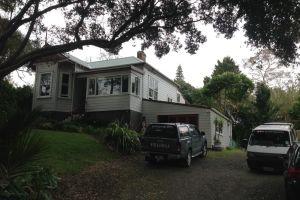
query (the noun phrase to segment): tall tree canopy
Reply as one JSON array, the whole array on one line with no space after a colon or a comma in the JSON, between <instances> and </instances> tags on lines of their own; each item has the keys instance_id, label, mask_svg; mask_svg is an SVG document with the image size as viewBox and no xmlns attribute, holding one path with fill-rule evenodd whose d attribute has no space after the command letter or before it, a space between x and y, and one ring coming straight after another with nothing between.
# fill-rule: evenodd
<instances>
[{"instance_id":1,"label":"tall tree canopy","mask_svg":"<svg viewBox=\"0 0 300 200\"><path fill-rule=\"evenodd\" d=\"M178 81L182 80L183 82L184 78L183 71L181 65L180 65L177 67L175 80Z\"/></svg>"},{"instance_id":2,"label":"tall tree canopy","mask_svg":"<svg viewBox=\"0 0 300 200\"><path fill-rule=\"evenodd\" d=\"M136 0L124 1L112 0L108 1L102 0L0 0L0 16L1 20L0 27L0 78L35 59L48 55L65 52L88 45L93 45L111 52L116 53L120 50L123 43L133 39L138 39L142 41L142 50L153 45L157 56L161 57L172 49L176 50L183 47L191 54L196 53L200 43L206 42L206 37L202 34L197 23L213 24L214 28L229 39L240 26L239 22L243 22L243 28L251 44L271 49L286 62L292 62L296 55L300 32L299 18L300 12L299 0L256 0L248 1L226 0L201 0L197 1L187 0ZM59 25L46 25L44 19L49 18L49 13L63 14L64 18ZM19 30L24 33L19 43L15 44L15 48L9 49L8 45ZM34 50L24 51L29 41L36 43ZM46 32L48 33L48 45L44 45ZM185 36L182 40L179 35ZM181 45L183 40L186 45Z\"/></svg>"},{"instance_id":3,"label":"tall tree canopy","mask_svg":"<svg viewBox=\"0 0 300 200\"><path fill-rule=\"evenodd\" d=\"M215 68L213 72L212 77L223 74L223 73L227 72L240 73L239 67L232 58L228 57L224 57L222 61L218 60L217 63L217 65L215 65Z\"/></svg>"}]
</instances>

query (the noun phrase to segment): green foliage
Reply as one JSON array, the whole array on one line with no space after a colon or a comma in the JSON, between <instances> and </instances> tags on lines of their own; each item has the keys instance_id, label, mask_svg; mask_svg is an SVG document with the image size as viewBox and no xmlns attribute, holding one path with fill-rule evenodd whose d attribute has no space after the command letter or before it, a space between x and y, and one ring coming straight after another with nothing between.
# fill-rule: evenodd
<instances>
[{"instance_id":1,"label":"green foliage","mask_svg":"<svg viewBox=\"0 0 300 200\"><path fill-rule=\"evenodd\" d=\"M181 65L180 64L177 68L175 80L178 81L184 81L184 77L183 72Z\"/></svg>"},{"instance_id":2,"label":"green foliage","mask_svg":"<svg viewBox=\"0 0 300 200\"><path fill-rule=\"evenodd\" d=\"M2 183L0 187L0 198L4 200L19 199L42 200L51 200L51 195L50 190L57 188L58 179L50 169L44 168L40 168L35 171L31 173L21 177Z\"/></svg>"},{"instance_id":3,"label":"green foliage","mask_svg":"<svg viewBox=\"0 0 300 200\"><path fill-rule=\"evenodd\" d=\"M221 92L225 90L225 97L230 100L236 102L240 101L246 98L250 93L253 90L254 86L251 80L246 77L246 76L242 74L238 74L230 72L228 72L222 73L224 74L213 76L209 83L205 85L202 89L203 90L203 94L210 97L217 97Z\"/></svg>"},{"instance_id":4,"label":"green foliage","mask_svg":"<svg viewBox=\"0 0 300 200\"><path fill-rule=\"evenodd\" d=\"M215 68L213 72L212 77L219 75L221 75L226 72L239 73L240 73L239 66L235 64L234 60L232 58L228 57L224 57L222 61L217 60L217 65L215 65Z\"/></svg>"},{"instance_id":5,"label":"green foliage","mask_svg":"<svg viewBox=\"0 0 300 200\"><path fill-rule=\"evenodd\" d=\"M109 151L107 147L100 141L99 141L93 136L87 134L64 132L60 131L40 130L36 129L31 132L40 137L47 142L47 151L43 152L44 159L41 165L47 167L51 167L56 173L61 174L72 174L80 172L83 169L88 166L95 164L96 162L110 160L117 158L118 155Z\"/></svg>"},{"instance_id":6,"label":"green foliage","mask_svg":"<svg viewBox=\"0 0 300 200\"><path fill-rule=\"evenodd\" d=\"M4 124L8 122L8 119L12 117L12 115L18 111L25 112L29 112L31 111L32 99L32 88L29 86L17 87L17 88L12 85L9 81L5 80L0 80L0 127Z\"/></svg>"},{"instance_id":7,"label":"green foliage","mask_svg":"<svg viewBox=\"0 0 300 200\"><path fill-rule=\"evenodd\" d=\"M43 158L42 154L45 150L47 146L46 142L39 136L31 134L31 129L39 113L38 111L27 113L21 110L20 111L13 113L7 122L0 127L0 178L1 182L0 187L0 197L7 199L49 199L49 190L56 186L56 180L52 177L51 173L40 168L39 164Z\"/></svg>"},{"instance_id":8,"label":"green foliage","mask_svg":"<svg viewBox=\"0 0 300 200\"><path fill-rule=\"evenodd\" d=\"M124 126L123 126L116 122L115 122L111 124L110 124L106 131L106 135L105 140L107 144L117 151L122 153L129 154L134 152L140 150L140 145L139 134L136 132Z\"/></svg>"},{"instance_id":9,"label":"green foliage","mask_svg":"<svg viewBox=\"0 0 300 200\"><path fill-rule=\"evenodd\" d=\"M270 101L271 95L271 91L268 87L268 86L263 83L258 83L256 87L256 89L255 96L256 94L255 106L257 109L257 113L259 122L262 123L269 121L274 118L274 117L276 110L272 104L271 99Z\"/></svg>"},{"instance_id":10,"label":"green foliage","mask_svg":"<svg viewBox=\"0 0 300 200\"><path fill-rule=\"evenodd\" d=\"M295 127L298 129L300 129L300 98L299 96L296 102L295 102L289 112L289 114L291 118L295 123Z\"/></svg>"},{"instance_id":11,"label":"green foliage","mask_svg":"<svg viewBox=\"0 0 300 200\"><path fill-rule=\"evenodd\" d=\"M191 104L195 103L194 102L194 95L196 91L196 88L192 86L192 85L188 83L183 80L175 80L175 83L177 83L179 87L179 89L185 99Z\"/></svg>"},{"instance_id":12,"label":"green foliage","mask_svg":"<svg viewBox=\"0 0 300 200\"><path fill-rule=\"evenodd\" d=\"M272 103L278 110L275 117L277 121L290 121L291 119L290 113L289 112L293 105L297 100L297 99L300 95L300 90L296 88L290 87L285 90L280 88L272 88L271 91L271 101Z\"/></svg>"}]
</instances>

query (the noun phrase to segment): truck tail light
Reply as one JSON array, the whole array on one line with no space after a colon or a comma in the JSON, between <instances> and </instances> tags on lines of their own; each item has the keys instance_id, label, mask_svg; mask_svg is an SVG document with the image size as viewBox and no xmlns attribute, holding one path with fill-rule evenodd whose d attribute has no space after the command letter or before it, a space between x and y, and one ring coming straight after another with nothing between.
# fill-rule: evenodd
<instances>
[{"instance_id":1,"label":"truck tail light","mask_svg":"<svg viewBox=\"0 0 300 200\"><path fill-rule=\"evenodd\" d=\"M293 168L289 168L288 171L288 177L291 178L300 178L300 169L298 168L291 167Z\"/></svg>"}]
</instances>

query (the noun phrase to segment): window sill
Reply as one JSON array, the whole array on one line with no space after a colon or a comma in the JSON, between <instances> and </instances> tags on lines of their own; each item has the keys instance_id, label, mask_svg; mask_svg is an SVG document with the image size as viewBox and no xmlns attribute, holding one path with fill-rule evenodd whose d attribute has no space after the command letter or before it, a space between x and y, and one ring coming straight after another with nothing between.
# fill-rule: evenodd
<instances>
[{"instance_id":1,"label":"window sill","mask_svg":"<svg viewBox=\"0 0 300 200\"><path fill-rule=\"evenodd\" d=\"M127 93L123 93L121 94L104 95L87 95L86 99L87 98L99 98L103 97L105 97L103 98L108 97L122 96L131 95Z\"/></svg>"},{"instance_id":2,"label":"window sill","mask_svg":"<svg viewBox=\"0 0 300 200\"><path fill-rule=\"evenodd\" d=\"M71 97L63 97L59 96L58 99L71 100Z\"/></svg>"},{"instance_id":3,"label":"window sill","mask_svg":"<svg viewBox=\"0 0 300 200\"><path fill-rule=\"evenodd\" d=\"M38 96L37 99L50 99L52 97L50 96Z\"/></svg>"}]
</instances>

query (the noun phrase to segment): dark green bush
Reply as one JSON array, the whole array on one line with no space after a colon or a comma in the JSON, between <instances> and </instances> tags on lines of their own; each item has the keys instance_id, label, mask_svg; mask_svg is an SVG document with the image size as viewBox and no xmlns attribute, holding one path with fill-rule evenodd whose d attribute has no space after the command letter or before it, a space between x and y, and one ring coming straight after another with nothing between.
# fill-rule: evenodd
<instances>
[{"instance_id":1,"label":"dark green bush","mask_svg":"<svg viewBox=\"0 0 300 200\"><path fill-rule=\"evenodd\" d=\"M49 191L56 186L56 180L50 171L43 169L39 166L43 158L43 152L46 150L47 144L39 135L31 134L31 128L39 114L38 110L29 113L22 111L18 111L11 115L7 122L0 127L0 199L6 199L10 200L15 199L30 199L43 200L49 199Z\"/></svg>"},{"instance_id":2,"label":"dark green bush","mask_svg":"<svg viewBox=\"0 0 300 200\"><path fill-rule=\"evenodd\" d=\"M121 153L129 154L137 151L140 150L140 145L139 134L125 126L123 126L116 122L110 124L108 128L106 130L105 142L111 147L117 151Z\"/></svg>"}]
</instances>

